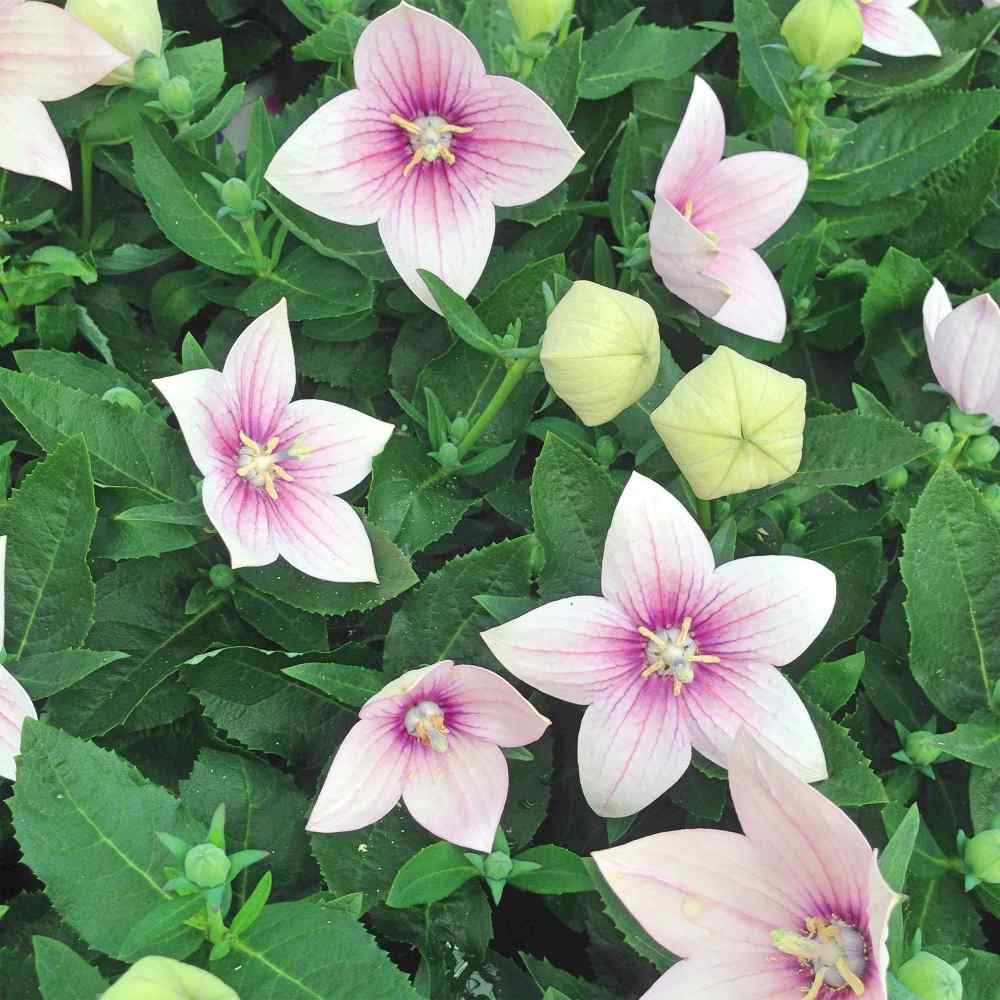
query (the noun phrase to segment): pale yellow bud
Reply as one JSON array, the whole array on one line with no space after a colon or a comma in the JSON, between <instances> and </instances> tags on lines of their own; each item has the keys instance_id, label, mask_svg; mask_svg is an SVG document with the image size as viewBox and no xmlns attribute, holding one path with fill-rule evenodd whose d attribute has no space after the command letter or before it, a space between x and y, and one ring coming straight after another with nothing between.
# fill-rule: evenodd
<instances>
[{"instance_id":1,"label":"pale yellow bud","mask_svg":"<svg viewBox=\"0 0 1000 1000\"><path fill-rule=\"evenodd\" d=\"M857 52L862 44L864 25L858 4L853 0L799 0L782 23L781 33L796 59L803 67L813 65L826 72Z\"/></svg>"},{"instance_id":2,"label":"pale yellow bud","mask_svg":"<svg viewBox=\"0 0 1000 1000\"><path fill-rule=\"evenodd\" d=\"M554 33L560 26L564 18L573 11L574 0L508 0L508 5L522 42L529 42L538 35Z\"/></svg>"},{"instance_id":3,"label":"pale yellow bud","mask_svg":"<svg viewBox=\"0 0 1000 1000\"><path fill-rule=\"evenodd\" d=\"M543 341L540 360L547 380L556 395L570 406L585 425L594 426L608 422L638 400L650 389L657 375L660 357L659 326L653 309L642 299L587 281L577 281L550 315Z\"/></svg>"},{"instance_id":4,"label":"pale yellow bud","mask_svg":"<svg viewBox=\"0 0 1000 1000\"><path fill-rule=\"evenodd\" d=\"M238 994L218 978L202 969L163 957L149 956L136 963L104 994L101 1000L239 1000Z\"/></svg>"},{"instance_id":5,"label":"pale yellow bud","mask_svg":"<svg viewBox=\"0 0 1000 1000\"><path fill-rule=\"evenodd\" d=\"M721 347L679 381L665 401L650 415L654 427L699 499L713 499L778 483L795 473L801 463L805 417L806 385L803 381L746 358L727 347Z\"/></svg>"},{"instance_id":6,"label":"pale yellow bud","mask_svg":"<svg viewBox=\"0 0 1000 1000\"><path fill-rule=\"evenodd\" d=\"M66 11L79 21L87 25L118 50L131 57L132 61L118 68L98 83L109 86L131 83L134 79L134 62L144 55L161 56L163 40L163 29L157 0L66 0Z\"/></svg>"}]
</instances>

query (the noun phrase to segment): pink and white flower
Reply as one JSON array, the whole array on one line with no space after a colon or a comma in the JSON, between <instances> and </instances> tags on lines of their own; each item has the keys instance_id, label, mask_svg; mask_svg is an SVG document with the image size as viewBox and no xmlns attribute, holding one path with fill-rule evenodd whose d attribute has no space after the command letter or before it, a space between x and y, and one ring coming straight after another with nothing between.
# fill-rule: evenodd
<instances>
[{"instance_id":1,"label":"pink and white flower","mask_svg":"<svg viewBox=\"0 0 1000 1000\"><path fill-rule=\"evenodd\" d=\"M925 23L912 9L918 0L856 0L859 7L864 25L863 43L869 48L885 55L901 57L938 56L942 54L938 43Z\"/></svg>"},{"instance_id":2,"label":"pink and white flower","mask_svg":"<svg viewBox=\"0 0 1000 1000\"><path fill-rule=\"evenodd\" d=\"M848 815L788 771L743 730L735 740L729 770L730 787L744 835L716 829L693 829L662 833L593 854L602 876L648 933L665 948L684 959L670 968L644 996L644 1000L823 1000L886 1000L888 919L899 898L880 874L875 853Z\"/></svg>"},{"instance_id":3,"label":"pink and white flower","mask_svg":"<svg viewBox=\"0 0 1000 1000\"><path fill-rule=\"evenodd\" d=\"M656 202L649 235L653 265L669 291L724 326L759 339L780 343L785 333L787 314L781 291L769 268L754 250L785 223L802 200L808 181L808 165L801 158L780 152L753 152L722 159L726 136L724 113L717 97L705 80L695 77L693 93L677 135L665 159L656 184Z\"/></svg>"},{"instance_id":4,"label":"pink and white flower","mask_svg":"<svg viewBox=\"0 0 1000 1000\"><path fill-rule=\"evenodd\" d=\"M42 103L68 98L84 90L127 61L128 56L114 48L90 28L79 22L60 8L34 0L0 0L0 168L52 181L68 189L73 188L66 150Z\"/></svg>"},{"instance_id":5,"label":"pink and white flower","mask_svg":"<svg viewBox=\"0 0 1000 1000\"><path fill-rule=\"evenodd\" d=\"M926 345L931 365L938 382L963 412L970 414L989 414L995 423L1000 424L1000 308L990 295L982 294L953 309L946 290L935 278L923 302L923 319Z\"/></svg>"},{"instance_id":6,"label":"pink and white flower","mask_svg":"<svg viewBox=\"0 0 1000 1000\"><path fill-rule=\"evenodd\" d=\"M803 653L828 621L835 602L835 578L828 569L810 560L787 556L749 557L715 567L711 546L681 502L653 481L633 473L617 505L603 553L602 595L560 599L483 634L484 641L505 667L520 680L565 701L588 706L579 731L578 758L583 791L592 808L603 817L624 817L640 811L673 785L689 766L693 747L719 765L727 767L735 734L744 725L802 779L817 781L827 776L824 752L808 712L790 684L773 666L787 664Z\"/></svg>"},{"instance_id":7,"label":"pink and white flower","mask_svg":"<svg viewBox=\"0 0 1000 1000\"><path fill-rule=\"evenodd\" d=\"M377 582L371 543L359 515L340 495L360 483L371 471L373 457L382 451L393 431L393 426L336 403L313 399L293 401L296 373L286 302L282 301L251 324L234 343L221 373L207 368L153 380L172 407L196 465L204 476L202 497L206 513L227 546L234 568L268 565L280 556L307 575L334 582Z\"/></svg>"},{"instance_id":8,"label":"pink and white flower","mask_svg":"<svg viewBox=\"0 0 1000 1000\"><path fill-rule=\"evenodd\" d=\"M16 776L16 758L20 751L22 726L26 718L37 719L37 714L30 697L18 681L4 668L0 665L0 777L14 780ZM0 650L2 650L5 624L4 612L6 536L0 536Z\"/></svg>"},{"instance_id":9,"label":"pink and white flower","mask_svg":"<svg viewBox=\"0 0 1000 1000\"><path fill-rule=\"evenodd\" d=\"M490 852L508 793L508 766L500 747L520 747L540 739L549 724L508 682L486 668L442 661L431 666L408 672L390 683L361 707L359 722L350 730L337 752L307 824L309 832L334 833L359 829L380 820L402 799L413 818L435 836L477 851Z\"/></svg>"},{"instance_id":10,"label":"pink and white flower","mask_svg":"<svg viewBox=\"0 0 1000 1000\"><path fill-rule=\"evenodd\" d=\"M583 153L553 111L529 88L509 78L488 75L479 53L468 38L442 19L404 3L374 20L364 31L355 50L354 73L358 88L333 99L305 122L278 152L265 177L277 190L301 206L335 222L353 225L377 223L386 251L403 280L430 308L438 308L417 271L422 268L435 274L463 297L471 292L483 271L495 237L495 208L527 204L547 194L567 177Z\"/></svg>"}]
</instances>

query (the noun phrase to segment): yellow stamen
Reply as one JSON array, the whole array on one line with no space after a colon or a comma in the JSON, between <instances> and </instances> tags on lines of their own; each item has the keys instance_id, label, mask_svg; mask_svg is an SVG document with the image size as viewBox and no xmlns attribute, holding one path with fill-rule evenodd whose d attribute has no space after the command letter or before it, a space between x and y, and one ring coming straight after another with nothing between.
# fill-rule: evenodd
<instances>
[{"instance_id":1,"label":"yellow stamen","mask_svg":"<svg viewBox=\"0 0 1000 1000\"><path fill-rule=\"evenodd\" d=\"M422 134L422 129L414 123L395 114L390 114L390 121L407 132L413 135L418 136Z\"/></svg>"},{"instance_id":2,"label":"yellow stamen","mask_svg":"<svg viewBox=\"0 0 1000 1000\"><path fill-rule=\"evenodd\" d=\"M639 634L643 637L652 642L660 649L665 649L668 647L668 643L660 636L646 627L640 626L638 629Z\"/></svg>"},{"instance_id":3,"label":"yellow stamen","mask_svg":"<svg viewBox=\"0 0 1000 1000\"><path fill-rule=\"evenodd\" d=\"M816 1000L820 991L825 983L825 975L822 970L816 973L811 986L805 994L803 1000Z\"/></svg>"},{"instance_id":4,"label":"yellow stamen","mask_svg":"<svg viewBox=\"0 0 1000 1000\"><path fill-rule=\"evenodd\" d=\"M685 617L682 622L680 631L676 640L677 645L682 646L686 643L689 637L692 621L692 617Z\"/></svg>"},{"instance_id":5,"label":"yellow stamen","mask_svg":"<svg viewBox=\"0 0 1000 1000\"><path fill-rule=\"evenodd\" d=\"M863 995L865 991L864 985L860 979L849 967L845 959L843 957L836 959L835 967L838 972L843 978L854 994L859 997Z\"/></svg>"},{"instance_id":6,"label":"yellow stamen","mask_svg":"<svg viewBox=\"0 0 1000 1000\"><path fill-rule=\"evenodd\" d=\"M466 127L448 124L439 127L437 132L448 134L469 134L474 131L474 127Z\"/></svg>"},{"instance_id":7,"label":"yellow stamen","mask_svg":"<svg viewBox=\"0 0 1000 1000\"><path fill-rule=\"evenodd\" d=\"M691 199L687 199L684 206L683 214L685 219L690 222L693 214L693 203Z\"/></svg>"},{"instance_id":8,"label":"yellow stamen","mask_svg":"<svg viewBox=\"0 0 1000 1000\"><path fill-rule=\"evenodd\" d=\"M719 656L698 654L689 657L689 662L712 663L720 663L721 659Z\"/></svg>"},{"instance_id":9,"label":"yellow stamen","mask_svg":"<svg viewBox=\"0 0 1000 1000\"><path fill-rule=\"evenodd\" d=\"M673 681L673 693L675 697L679 697L683 691L683 682L679 678L675 677Z\"/></svg>"},{"instance_id":10,"label":"yellow stamen","mask_svg":"<svg viewBox=\"0 0 1000 1000\"><path fill-rule=\"evenodd\" d=\"M278 465L271 466L271 472L278 478L286 482L294 482L294 477L289 474Z\"/></svg>"},{"instance_id":11,"label":"yellow stamen","mask_svg":"<svg viewBox=\"0 0 1000 1000\"><path fill-rule=\"evenodd\" d=\"M440 159L449 166L455 164L456 158L450 148L452 136L470 134L474 129L470 127L450 124L438 115L429 115L412 121L396 114L390 114L389 120L408 134L413 154L410 160L403 169L404 176L408 176L421 163L433 163Z\"/></svg>"},{"instance_id":12,"label":"yellow stamen","mask_svg":"<svg viewBox=\"0 0 1000 1000\"><path fill-rule=\"evenodd\" d=\"M270 498L276 501L278 498L278 494L275 486L273 477L269 475L266 475L264 485L265 491Z\"/></svg>"},{"instance_id":13,"label":"yellow stamen","mask_svg":"<svg viewBox=\"0 0 1000 1000\"><path fill-rule=\"evenodd\" d=\"M404 177L409 176L413 169L423 161L425 157L425 152L423 147L420 147L414 152L413 156L409 162L404 168L403 173Z\"/></svg>"},{"instance_id":14,"label":"yellow stamen","mask_svg":"<svg viewBox=\"0 0 1000 1000\"><path fill-rule=\"evenodd\" d=\"M252 450L256 454L260 454L260 447L256 442L243 432L239 431L239 436L241 443Z\"/></svg>"},{"instance_id":15,"label":"yellow stamen","mask_svg":"<svg viewBox=\"0 0 1000 1000\"><path fill-rule=\"evenodd\" d=\"M448 148L442 145L437 146L438 155L449 165L453 165L456 161L455 157Z\"/></svg>"}]
</instances>

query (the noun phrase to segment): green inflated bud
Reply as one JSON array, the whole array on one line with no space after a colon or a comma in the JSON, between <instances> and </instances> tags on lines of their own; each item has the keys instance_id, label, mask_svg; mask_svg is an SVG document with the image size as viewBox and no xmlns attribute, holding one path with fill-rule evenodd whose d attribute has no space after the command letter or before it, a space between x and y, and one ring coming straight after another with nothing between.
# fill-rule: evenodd
<instances>
[{"instance_id":1,"label":"green inflated bud","mask_svg":"<svg viewBox=\"0 0 1000 1000\"><path fill-rule=\"evenodd\" d=\"M968 840L965 846L964 857L967 872L981 882L992 884L1000 884L1000 829L989 829Z\"/></svg>"},{"instance_id":2,"label":"green inflated bud","mask_svg":"<svg viewBox=\"0 0 1000 1000\"><path fill-rule=\"evenodd\" d=\"M190 850L185 859L185 875L190 882L203 889L211 889L224 884L230 872L231 863L225 852L214 844L198 844Z\"/></svg>"},{"instance_id":3,"label":"green inflated bud","mask_svg":"<svg viewBox=\"0 0 1000 1000\"><path fill-rule=\"evenodd\" d=\"M962 1000L963 986L961 975L953 966L929 952L921 952L905 963L898 971L897 977L904 987L921 1000Z\"/></svg>"},{"instance_id":4,"label":"green inflated bud","mask_svg":"<svg viewBox=\"0 0 1000 1000\"><path fill-rule=\"evenodd\" d=\"M186 77L177 76L169 79L160 86L158 99L164 110L173 118L182 119L191 117L194 111L194 100L192 88Z\"/></svg>"},{"instance_id":5,"label":"green inflated bud","mask_svg":"<svg viewBox=\"0 0 1000 1000\"><path fill-rule=\"evenodd\" d=\"M905 486L909 478L908 470L903 465L891 470L882 477L880 481L882 488L888 491L896 491Z\"/></svg>"},{"instance_id":6,"label":"green inflated bud","mask_svg":"<svg viewBox=\"0 0 1000 1000\"><path fill-rule=\"evenodd\" d=\"M954 432L949 424L939 421L929 423L922 429L921 436L923 440L941 454L945 453L951 448L954 441Z\"/></svg>"},{"instance_id":7,"label":"green inflated bud","mask_svg":"<svg viewBox=\"0 0 1000 1000\"><path fill-rule=\"evenodd\" d=\"M221 191L221 198L224 205L236 216L247 216L252 210L254 201L253 194L246 182L239 178L231 178L223 184Z\"/></svg>"},{"instance_id":8,"label":"green inflated bud","mask_svg":"<svg viewBox=\"0 0 1000 1000\"><path fill-rule=\"evenodd\" d=\"M104 393L101 398L105 402L120 406L138 412L142 410L143 406L142 402L136 394L124 387L112 387Z\"/></svg>"},{"instance_id":9,"label":"green inflated bud","mask_svg":"<svg viewBox=\"0 0 1000 1000\"><path fill-rule=\"evenodd\" d=\"M485 858L483 868L484 874L488 879L501 880L506 879L510 874L513 868L513 864L509 856L502 852L497 851L492 853Z\"/></svg>"},{"instance_id":10,"label":"green inflated bud","mask_svg":"<svg viewBox=\"0 0 1000 1000\"><path fill-rule=\"evenodd\" d=\"M855 0L799 0L786 17L782 25L781 33L799 64L804 67L815 66L825 73L856 53L861 47L864 29L861 13Z\"/></svg>"},{"instance_id":11,"label":"green inflated bud","mask_svg":"<svg viewBox=\"0 0 1000 1000\"><path fill-rule=\"evenodd\" d=\"M969 462L978 465L988 465L994 462L1000 452L1000 440L991 435L983 435L976 438L969 443L965 450L965 456Z\"/></svg>"},{"instance_id":12,"label":"green inflated bud","mask_svg":"<svg viewBox=\"0 0 1000 1000\"><path fill-rule=\"evenodd\" d=\"M470 422L467 417L461 415L454 418L450 426L450 436L455 443L459 442L469 433L470 427Z\"/></svg>"},{"instance_id":13,"label":"green inflated bud","mask_svg":"<svg viewBox=\"0 0 1000 1000\"><path fill-rule=\"evenodd\" d=\"M552 34L559 28L564 18L573 11L574 0L507 0L521 42L529 42L540 34Z\"/></svg>"},{"instance_id":14,"label":"green inflated bud","mask_svg":"<svg viewBox=\"0 0 1000 1000\"><path fill-rule=\"evenodd\" d=\"M904 745L905 753L916 767L926 767L937 761L942 752L935 742L937 738L935 734L923 731L914 731L907 736Z\"/></svg>"},{"instance_id":15,"label":"green inflated bud","mask_svg":"<svg viewBox=\"0 0 1000 1000\"><path fill-rule=\"evenodd\" d=\"M231 588L235 582L235 575L230 566L223 564L216 564L209 570L209 579L212 585L218 589L226 590Z\"/></svg>"}]
</instances>

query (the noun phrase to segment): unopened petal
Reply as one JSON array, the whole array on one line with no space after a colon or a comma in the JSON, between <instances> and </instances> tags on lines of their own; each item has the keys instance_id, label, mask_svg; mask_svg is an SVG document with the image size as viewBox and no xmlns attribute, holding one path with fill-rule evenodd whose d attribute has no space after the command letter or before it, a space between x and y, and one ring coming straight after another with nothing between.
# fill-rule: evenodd
<instances>
[{"instance_id":1,"label":"unopened petal","mask_svg":"<svg viewBox=\"0 0 1000 1000\"><path fill-rule=\"evenodd\" d=\"M639 473L633 473L619 500L606 541L602 569L602 589L606 597L623 609L632 621L653 630L680 626L689 609L699 605L715 565L710 545L697 523L680 501L663 487Z\"/></svg>"},{"instance_id":2,"label":"unopened petal","mask_svg":"<svg viewBox=\"0 0 1000 1000\"><path fill-rule=\"evenodd\" d=\"M0 776L12 780L16 779L16 766L15 759L20 751L22 726L27 718L36 719L37 714L30 697L18 681L4 668L0 666Z\"/></svg>"},{"instance_id":3,"label":"unopened petal","mask_svg":"<svg viewBox=\"0 0 1000 1000\"><path fill-rule=\"evenodd\" d=\"M631 816L655 801L683 775L691 762L691 743L679 698L673 694L671 686L660 677L645 679L636 673L629 683L605 694L587 709L582 720L578 740L578 763L582 788L589 805L600 816L615 818Z\"/></svg>"},{"instance_id":4,"label":"unopened petal","mask_svg":"<svg viewBox=\"0 0 1000 1000\"><path fill-rule=\"evenodd\" d=\"M930 56L941 56L941 49L930 29L916 13L908 8L913 4L899 0L872 0L861 4L861 12L864 25L864 44L875 51L887 55L901 57Z\"/></svg>"},{"instance_id":5,"label":"unopened petal","mask_svg":"<svg viewBox=\"0 0 1000 1000\"><path fill-rule=\"evenodd\" d=\"M375 721L361 720L348 733L339 747L307 823L307 830L319 833L335 833L359 829L378 821L397 804L402 794L410 746L396 725L380 720Z\"/></svg>"},{"instance_id":6,"label":"unopened petal","mask_svg":"<svg viewBox=\"0 0 1000 1000\"><path fill-rule=\"evenodd\" d=\"M507 670L520 680L550 695L572 703L586 705L642 670L645 642L637 631L637 624L616 605L601 597L581 596L551 602L516 619L482 633L483 641Z\"/></svg>"},{"instance_id":7,"label":"unopened petal","mask_svg":"<svg viewBox=\"0 0 1000 1000\"><path fill-rule=\"evenodd\" d=\"M0 168L27 176L38 177L60 185L68 190L73 189L69 163L65 148L43 104L35 98L0 93Z\"/></svg>"},{"instance_id":8,"label":"unopened petal","mask_svg":"<svg viewBox=\"0 0 1000 1000\"><path fill-rule=\"evenodd\" d=\"M698 181L720 162L725 144L725 120L720 102L711 87L700 77L696 76L691 97L678 132L661 168L656 185L656 198L682 204Z\"/></svg>"},{"instance_id":9,"label":"unopened petal","mask_svg":"<svg viewBox=\"0 0 1000 1000\"><path fill-rule=\"evenodd\" d=\"M458 733L449 733L447 751L438 752L417 743L409 761L404 783L403 800L415 820L437 837L466 848L485 853L490 853L506 800L509 780L506 759L496 745Z\"/></svg>"},{"instance_id":10,"label":"unopened petal","mask_svg":"<svg viewBox=\"0 0 1000 1000\"><path fill-rule=\"evenodd\" d=\"M784 337L787 321L787 312L780 288L768 266L754 250L740 247L734 248L722 245L705 271L706 275L722 283L731 292L725 303L713 316L719 324L752 337L779 344Z\"/></svg>"},{"instance_id":11,"label":"unopened petal","mask_svg":"<svg viewBox=\"0 0 1000 1000\"><path fill-rule=\"evenodd\" d=\"M952 311L952 306L947 292L944 286L938 279L934 278L923 303L923 322L926 342L929 350L934 340L938 328L943 321Z\"/></svg>"}]
</instances>

